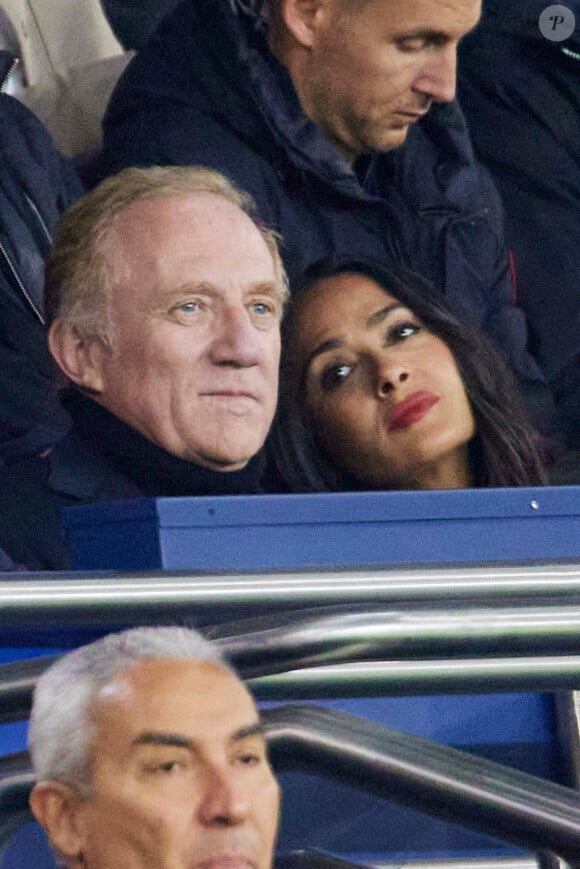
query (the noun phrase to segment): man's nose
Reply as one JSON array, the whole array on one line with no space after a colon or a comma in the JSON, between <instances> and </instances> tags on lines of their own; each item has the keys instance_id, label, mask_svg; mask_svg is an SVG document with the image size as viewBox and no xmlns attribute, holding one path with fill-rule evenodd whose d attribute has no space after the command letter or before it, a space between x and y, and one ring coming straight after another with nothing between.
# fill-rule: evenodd
<instances>
[{"instance_id":1,"label":"man's nose","mask_svg":"<svg viewBox=\"0 0 580 869\"><path fill-rule=\"evenodd\" d=\"M224 305L215 324L215 332L211 346L211 358L214 363L220 365L230 365L234 367L248 367L259 365L263 359L263 349L260 339L259 332L253 324L248 311L243 305L233 304Z\"/></svg>"},{"instance_id":2,"label":"man's nose","mask_svg":"<svg viewBox=\"0 0 580 869\"><path fill-rule=\"evenodd\" d=\"M250 803L247 783L245 784L239 770L228 765L208 765L204 771L201 797L198 814L200 822L206 826L233 826L243 822L247 817Z\"/></svg>"},{"instance_id":3,"label":"man's nose","mask_svg":"<svg viewBox=\"0 0 580 869\"><path fill-rule=\"evenodd\" d=\"M421 74L415 82L415 89L431 98L434 102L450 102L455 98L456 88L457 60L457 47L455 43L449 43L433 54L426 62Z\"/></svg>"}]
</instances>

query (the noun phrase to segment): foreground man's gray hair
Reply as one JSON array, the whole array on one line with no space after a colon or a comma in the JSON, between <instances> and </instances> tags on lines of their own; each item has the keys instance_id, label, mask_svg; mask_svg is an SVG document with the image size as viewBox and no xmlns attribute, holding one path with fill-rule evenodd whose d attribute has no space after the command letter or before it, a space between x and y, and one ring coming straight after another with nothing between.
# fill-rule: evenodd
<instances>
[{"instance_id":1,"label":"foreground man's gray hair","mask_svg":"<svg viewBox=\"0 0 580 869\"><path fill-rule=\"evenodd\" d=\"M58 780L84 793L90 789L91 775L89 752L93 737L93 728L90 715L91 705L100 689L115 679L119 674L144 660L204 660L227 666L219 650L195 630L181 627L143 627L108 635L88 645L83 646L62 657L39 678L35 689L29 731L29 747L36 780Z\"/></svg>"}]
</instances>

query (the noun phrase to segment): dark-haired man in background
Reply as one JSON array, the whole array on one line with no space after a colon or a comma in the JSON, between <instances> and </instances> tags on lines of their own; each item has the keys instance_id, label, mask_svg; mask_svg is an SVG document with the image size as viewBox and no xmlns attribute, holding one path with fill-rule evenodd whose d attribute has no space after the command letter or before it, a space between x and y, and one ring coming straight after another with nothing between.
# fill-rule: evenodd
<instances>
[{"instance_id":1,"label":"dark-haired man in background","mask_svg":"<svg viewBox=\"0 0 580 869\"><path fill-rule=\"evenodd\" d=\"M130 165L200 163L221 170L252 194L265 221L284 236L283 256L292 286L310 263L334 253L372 256L395 268L401 260L430 282L427 292L442 295L447 305L460 317L482 328L495 340L516 373L537 425L548 428L553 410L549 393L537 366L527 352L524 315L515 306L507 253L504 245L500 201L487 173L475 162L463 118L455 100L457 43L478 23L482 0L198 0L184 3L168 15L126 71L113 96L104 123L105 143L102 172L109 173Z\"/></svg>"}]
</instances>

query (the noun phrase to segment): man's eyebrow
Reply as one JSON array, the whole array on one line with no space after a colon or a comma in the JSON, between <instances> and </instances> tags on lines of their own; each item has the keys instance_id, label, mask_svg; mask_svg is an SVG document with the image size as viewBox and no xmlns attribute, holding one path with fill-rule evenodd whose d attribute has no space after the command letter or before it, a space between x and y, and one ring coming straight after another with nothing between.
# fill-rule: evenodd
<instances>
[{"instance_id":1,"label":"man's eyebrow","mask_svg":"<svg viewBox=\"0 0 580 869\"><path fill-rule=\"evenodd\" d=\"M432 28L418 28L415 30L409 31L399 34L397 38L401 41L417 39L432 43L444 43L450 40L451 37L446 32Z\"/></svg>"},{"instance_id":2,"label":"man's eyebrow","mask_svg":"<svg viewBox=\"0 0 580 869\"><path fill-rule=\"evenodd\" d=\"M194 294L216 297L220 296L221 292L219 287L207 281L201 281L197 282L191 281L167 290L163 295L163 304L169 304L185 298L189 295ZM273 281L264 281L250 284L244 288L243 292L245 296L258 293L271 296L283 303L287 300L287 294L282 283Z\"/></svg>"},{"instance_id":3,"label":"man's eyebrow","mask_svg":"<svg viewBox=\"0 0 580 869\"><path fill-rule=\"evenodd\" d=\"M170 288L161 294L162 304L167 304L185 298L189 295L194 294L208 295L209 296L217 294L218 290L209 283L205 281L195 282L190 281L179 286Z\"/></svg>"},{"instance_id":4,"label":"man's eyebrow","mask_svg":"<svg viewBox=\"0 0 580 869\"><path fill-rule=\"evenodd\" d=\"M194 746L191 740L179 734L153 731L146 731L139 734L132 742L132 746L147 745L154 745L180 747L193 750Z\"/></svg>"},{"instance_id":5,"label":"man's eyebrow","mask_svg":"<svg viewBox=\"0 0 580 869\"><path fill-rule=\"evenodd\" d=\"M240 728L232 734L231 741L239 741L254 736L259 736L263 737L265 729L263 724L260 722L256 722Z\"/></svg>"},{"instance_id":6,"label":"man's eyebrow","mask_svg":"<svg viewBox=\"0 0 580 869\"><path fill-rule=\"evenodd\" d=\"M427 28L423 27L412 30L399 33L395 37L398 42L403 41L417 39L423 40L431 43L443 45L451 41L457 37L443 31L433 28ZM477 19L471 27L467 31L462 34L462 38L465 33L470 32L476 28L480 21L481 17L481 10Z\"/></svg>"},{"instance_id":7,"label":"man's eyebrow","mask_svg":"<svg viewBox=\"0 0 580 869\"><path fill-rule=\"evenodd\" d=\"M280 282L268 281L263 282L258 282L250 285L246 291L247 294L259 293L272 296L276 298L282 303L287 300L287 293Z\"/></svg>"},{"instance_id":8,"label":"man's eyebrow","mask_svg":"<svg viewBox=\"0 0 580 869\"><path fill-rule=\"evenodd\" d=\"M400 302L396 302L386 306L373 314L366 320L366 327L371 328L382 323L393 310L407 307Z\"/></svg>"},{"instance_id":9,"label":"man's eyebrow","mask_svg":"<svg viewBox=\"0 0 580 869\"><path fill-rule=\"evenodd\" d=\"M183 748L193 751L195 750L195 741L180 734L158 731L144 731L133 740L132 745L137 746L145 745L164 746ZM254 722L236 730L230 737L231 741L237 742L256 735L259 736L264 736L264 725L260 722Z\"/></svg>"}]
</instances>

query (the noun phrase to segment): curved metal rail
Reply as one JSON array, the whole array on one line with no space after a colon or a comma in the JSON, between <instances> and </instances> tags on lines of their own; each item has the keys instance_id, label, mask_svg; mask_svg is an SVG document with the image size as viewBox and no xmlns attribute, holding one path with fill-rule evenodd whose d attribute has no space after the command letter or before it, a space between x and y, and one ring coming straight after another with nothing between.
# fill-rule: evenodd
<instances>
[{"instance_id":1,"label":"curved metal rail","mask_svg":"<svg viewBox=\"0 0 580 869\"><path fill-rule=\"evenodd\" d=\"M273 765L277 772L299 768L330 777L392 801L411 806L436 817L459 823L511 842L529 850L541 851L548 850L567 860L573 866L580 866L580 802L575 791L518 771L418 737L387 729L373 722L342 712L309 706L283 706L263 712Z\"/></svg>"},{"instance_id":2,"label":"curved metal rail","mask_svg":"<svg viewBox=\"0 0 580 869\"><path fill-rule=\"evenodd\" d=\"M349 696L451 692L574 689L580 686L580 605L480 608L387 610L355 607L294 610L202 629L220 646L260 699L300 699L319 696ZM18 720L27 716L35 679L53 659L46 657L0 666L0 721ZM185 613L176 622L190 621Z\"/></svg>"},{"instance_id":3,"label":"curved metal rail","mask_svg":"<svg viewBox=\"0 0 580 869\"><path fill-rule=\"evenodd\" d=\"M580 565L567 563L547 565L503 565L424 568L346 568L342 570L305 570L276 573L221 575L171 573L154 575L52 574L10 575L0 581L0 619L4 629L24 631L28 637L34 632L61 626L71 629L82 627L113 628L127 625L187 617L192 626L227 620L281 610L340 604L364 603L441 605L446 602L458 606L514 604L515 600L540 605L548 601L580 604Z\"/></svg>"},{"instance_id":4,"label":"curved metal rail","mask_svg":"<svg viewBox=\"0 0 580 869\"><path fill-rule=\"evenodd\" d=\"M293 668L305 668L332 663L394 659L477 657L493 655L534 655L566 653L573 654L580 648L580 605L512 606L489 608L460 607L449 609L440 605L428 608L396 609L350 607L313 609L274 614L254 619L246 619L204 630L219 645L245 677L280 672Z\"/></svg>"}]
</instances>

